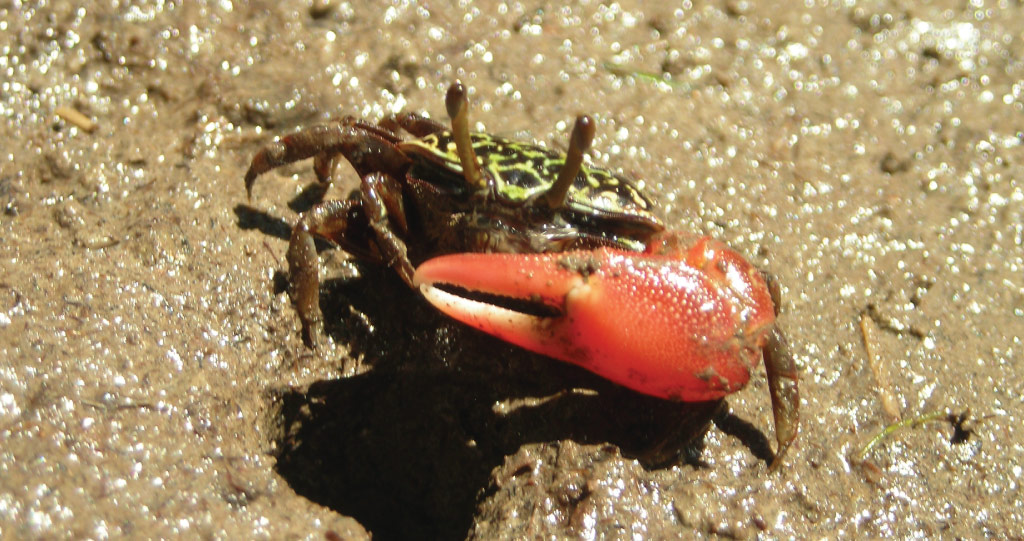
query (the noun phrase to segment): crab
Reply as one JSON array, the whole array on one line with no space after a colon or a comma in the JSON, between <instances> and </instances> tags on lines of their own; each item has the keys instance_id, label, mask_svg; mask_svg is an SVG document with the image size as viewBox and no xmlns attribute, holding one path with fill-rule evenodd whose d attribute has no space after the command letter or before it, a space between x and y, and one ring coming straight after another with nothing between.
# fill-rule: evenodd
<instances>
[{"instance_id":1,"label":"crab","mask_svg":"<svg viewBox=\"0 0 1024 541\"><path fill-rule=\"evenodd\" d=\"M310 157L319 182L329 184L342 159L349 162L361 179L359 190L346 200L324 200L300 216L292 231L287 254L293 300L308 344L316 349L323 333L319 297L319 261L313 238L330 240L355 257L393 268L402 280L444 313L471 326L529 350L575 364L633 390L669 400L693 402L718 399L744 388L759 361L764 358L774 415L777 449L771 468L775 468L797 435L799 398L796 367L776 321L779 293L773 281L725 244L705 236L667 230L637 182L583 162L595 135L595 121L585 114L576 118L566 153L469 130L467 89L458 81L450 86L445 99L451 127L414 112L390 117L376 124L349 117L288 135L257 152L244 178L250 200L256 177L274 168Z\"/></svg>"}]
</instances>

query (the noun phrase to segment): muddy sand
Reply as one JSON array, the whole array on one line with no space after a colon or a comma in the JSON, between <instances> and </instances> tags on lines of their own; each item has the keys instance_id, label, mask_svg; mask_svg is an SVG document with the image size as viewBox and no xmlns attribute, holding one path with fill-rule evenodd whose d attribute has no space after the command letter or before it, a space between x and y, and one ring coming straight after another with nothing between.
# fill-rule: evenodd
<instances>
[{"instance_id":1,"label":"muddy sand","mask_svg":"<svg viewBox=\"0 0 1024 541\"><path fill-rule=\"evenodd\" d=\"M211 2L0 2L0 531L3 537L421 538L962 537L1021 538L1024 424L1024 8L1016 1L855 2L687 2L651 9L638 2L524 3L221 1ZM345 198L359 183L346 167L326 194L318 189L308 160L265 174L247 201L242 177L255 151L278 136L346 114L376 121L395 112L421 111L445 122L444 91L457 78L469 86L474 128L564 149L575 114L590 113L598 127L591 160L643 181L670 227L714 235L778 277L784 295L782 323L802 372L801 434L781 470L771 474L772 419L763 369L744 390L719 403L681 406L628 392L582 370L516 349L444 318L386 269L352 261L343 251L322 245L327 346L315 352L304 346L288 295L285 255L291 223L322 197ZM651 447L674 436L679 457L667 464L652 464ZM900 419L908 423L870 446L871 439Z\"/></svg>"}]
</instances>

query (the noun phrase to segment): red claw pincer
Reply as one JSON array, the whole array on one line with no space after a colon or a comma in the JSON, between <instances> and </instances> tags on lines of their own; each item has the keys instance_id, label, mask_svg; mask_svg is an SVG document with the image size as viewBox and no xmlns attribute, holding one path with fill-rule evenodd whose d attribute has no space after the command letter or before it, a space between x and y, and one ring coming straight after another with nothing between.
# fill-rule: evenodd
<instances>
[{"instance_id":1,"label":"red claw pincer","mask_svg":"<svg viewBox=\"0 0 1024 541\"><path fill-rule=\"evenodd\" d=\"M645 394L678 401L700 401L720 398L745 386L765 349L775 349L783 340L775 328L775 309L770 290L761 272L723 244L710 238L668 233L650 241L644 253L609 248L543 254L453 254L429 260L418 268L413 279L429 302L446 314L473 327L530 350L581 366L607 379ZM781 454L796 435L796 371L788 355L768 351L768 367Z\"/></svg>"}]
</instances>

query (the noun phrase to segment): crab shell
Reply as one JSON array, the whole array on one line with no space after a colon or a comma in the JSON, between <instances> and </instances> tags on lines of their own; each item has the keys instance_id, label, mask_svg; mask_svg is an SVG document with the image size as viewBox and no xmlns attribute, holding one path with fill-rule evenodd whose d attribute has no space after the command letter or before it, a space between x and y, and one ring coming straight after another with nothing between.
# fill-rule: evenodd
<instances>
[{"instance_id":1,"label":"crab shell","mask_svg":"<svg viewBox=\"0 0 1024 541\"><path fill-rule=\"evenodd\" d=\"M668 233L655 238L642 253L609 248L544 254L455 254L428 260L418 268L413 279L429 302L448 315L482 331L535 352L576 364L612 381L645 394L678 401L700 401L720 398L745 386L775 325L775 311L770 291L761 273L735 252L711 238ZM502 297L532 304L536 308L524 310L515 304L502 305Z\"/></svg>"}]
</instances>

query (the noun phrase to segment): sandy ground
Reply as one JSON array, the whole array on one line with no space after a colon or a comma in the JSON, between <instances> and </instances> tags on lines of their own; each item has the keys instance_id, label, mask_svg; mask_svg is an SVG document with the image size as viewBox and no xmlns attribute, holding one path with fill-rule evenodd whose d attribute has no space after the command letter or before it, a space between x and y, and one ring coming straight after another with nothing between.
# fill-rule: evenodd
<instances>
[{"instance_id":1,"label":"sandy ground","mask_svg":"<svg viewBox=\"0 0 1024 541\"><path fill-rule=\"evenodd\" d=\"M1018 1L688 2L649 11L638 2L531 3L293 2L220 0L213 2L0 2L0 533L4 538L209 537L475 538L552 537L968 537L1021 538L1024 368L1024 10ZM262 176L247 202L241 178L255 150L279 135L347 113L374 120L396 111L424 111L444 121L443 92L457 77L469 85L476 128L564 147L574 114L591 112L599 122L593 160L645 181L670 227L714 234L778 276L785 294L783 323L802 371L802 433L781 471L769 474L771 415L763 372L725 403L682 407L629 393L580 370L503 345L438 315L389 271L349 261L344 252L324 246L324 306L330 345L315 353L304 347L287 293L285 253L291 223L320 196L308 161ZM649 463L644 451L670 433L680 437L681 458L668 466ZM860 452L886 425L935 412L941 420L896 431L864 453ZM344 197L358 182L348 170L325 196ZM969 422L957 429L943 414L970 411Z\"/></svg>"}]
</instances>

